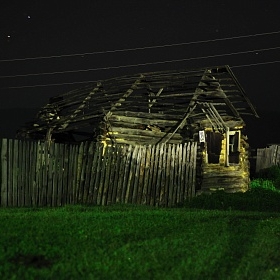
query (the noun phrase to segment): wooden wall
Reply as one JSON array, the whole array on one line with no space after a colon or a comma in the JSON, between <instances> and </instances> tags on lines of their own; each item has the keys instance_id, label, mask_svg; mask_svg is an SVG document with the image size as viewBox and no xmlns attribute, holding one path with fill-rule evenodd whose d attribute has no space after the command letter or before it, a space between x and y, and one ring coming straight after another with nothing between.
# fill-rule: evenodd
<instances>
[{"instance_id":1,"label":"wooden wall","mask_svg":"<svg viewBox=\"0 0 280 280\"><path fill-rule=\"evenodd\" d=\"M245 139L242 136L240 142L240 147L239 164L230 164L229 166L225 166L225 147L226 143L225 138L222 142L222 148L220 156L220 163L216 164L207 163L205 152L203 155L202 164L202 183L200 192L208 193L218 190L223 190L230 193L239 192L243 192L247 191L249 187L250 177L250 168L248 156L249 156L248 149L248 144Z\"/></svg>"},{"instance_id":2,"label":"wooden wall","mask_svg":"<svg viewBox=\"0 0 280 280\"><path fill-rule=\"evenodd\" d=\"M54 143L49 144L42 142L1 139L0 144L1 159L0 163L1 199L1 206L58 206L69 204L85 203L96 205L106 205L114 203L130 203L160 206L174 206L195 195L196 171L196 161L197 143L188 143L175 145L171 144L163 145L120 145L108 146L91 142L87 142L76 145L70 145Z\"/></svg>"}]
</instances>

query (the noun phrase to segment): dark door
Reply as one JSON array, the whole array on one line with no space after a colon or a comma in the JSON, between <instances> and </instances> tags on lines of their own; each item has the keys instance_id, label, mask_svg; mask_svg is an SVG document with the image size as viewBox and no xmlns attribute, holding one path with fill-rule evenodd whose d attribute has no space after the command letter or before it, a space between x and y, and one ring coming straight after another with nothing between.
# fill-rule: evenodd
<instances>
[{"instance_id":1,"label":"dark door","mask_svg":"<svg viewBox=\"0 0 280 280\"><path fill-rule=\"evenodd\" d=\"M207 133L206 131L207 150L208 156L208 163L219 163L219 159L221 151L223 136L221 133L217 132L212 132L208 131Z\"/></svg>"}]
</instances>

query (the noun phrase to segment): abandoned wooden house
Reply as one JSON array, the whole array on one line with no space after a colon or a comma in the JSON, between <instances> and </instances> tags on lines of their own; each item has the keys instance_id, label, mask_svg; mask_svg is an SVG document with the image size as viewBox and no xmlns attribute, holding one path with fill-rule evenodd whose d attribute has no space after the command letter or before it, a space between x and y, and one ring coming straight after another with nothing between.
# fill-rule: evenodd
<instances>
[{"instance_id":1,"label":"abandoned wooden house","mask_svg":"<svg viewBox=\"0 0 280 280\"><path fill-rule=\"evenodd\" d=\"M101 142L107 145L138 145L179 144L191 142L197 142L197 170L196 193L209 192L220 188L228 192L247 191L249 183L248 145L244 131L245 123L242 116L247 115L258 116L254 108L229 66L217 66L190 70L144 73L100 81L80 89L76 90L51 98L49 103L39 111L36 120L20 131L20 137L35 139L44 139L49 141L73 143L83 141L92 141Z\"/></svg>"}]
</instances>

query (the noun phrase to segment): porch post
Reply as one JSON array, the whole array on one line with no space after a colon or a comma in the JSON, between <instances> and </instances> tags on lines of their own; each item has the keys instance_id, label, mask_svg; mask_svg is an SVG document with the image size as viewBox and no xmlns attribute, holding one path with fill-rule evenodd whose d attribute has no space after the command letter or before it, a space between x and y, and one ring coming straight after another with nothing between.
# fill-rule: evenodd
<instances>
[{"instance_id":1,"label":"porch post","mask_svg":"<svg viewBox=\"0 0 280 280\"><path fill-rule=\"evenodd\" d=\"M225 159L225 166L229 166L229 128L230 127L226 126L226 144Z\"/></svg>"}]
</instances>

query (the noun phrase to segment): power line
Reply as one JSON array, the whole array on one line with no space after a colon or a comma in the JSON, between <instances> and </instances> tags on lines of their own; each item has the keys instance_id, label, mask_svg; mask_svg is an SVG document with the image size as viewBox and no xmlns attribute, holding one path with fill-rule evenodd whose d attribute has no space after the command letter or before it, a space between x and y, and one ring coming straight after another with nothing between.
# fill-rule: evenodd
<instances>
[{"instance_id":1,"label":"power line","mask_svg":"<svg viewBox=\"0 0 280 280\"><path fill-rule=\"evenodd\" d=\"M113 69L128 68L142 66L153 65L170 63L186 61L194 60L211 58L227 56L244 54L249 53L253 53L273 50L280 49L280 47L273 47L269 48L259 49L229 53L212 55L206 56L187 58L171 60L152 62L135 64L125 65L114 66L85 69L78 70L60 71L54 72L36 73L24 74L14 75L4 76L0 76L0 79L7 78L25 77L32 76L40 76L47 75L64 74L73 73L86 72L93 71L108 70Z\"/></svg>"},{"instance_id":2,"label":"power line","mask_svg":"<svg viewBox=\"0 0 280 280\"><path fill-rule=\"evenodd\" d=\"M274 32L270 32L253 34L237 36L221 38L212 39L208 40L203 40L187 42L171 44L160 45L141 47L133 48L119 49L103 51L90 52L82 53L71 54L57 55L50 56L32 57L24 58L8 59L0 60L0 64L2 62L27 61L26 60L50 59L55 58L72 57L79 56L91 55L104 54L111 53L124 52L142 50L151 49L162 48L178 46L182 46L194 44L208 43L213 42L230 40L255 37L262 36L279 34L280 32L280 31L272 31Z\"/></svg>"},{"instance_id":3,"label":"power line","mask_svg":"<svg viewBox=\"0 0 280 280\"><path fill-rule=\"evenodd\" d=\"M13 89L30 88L40 87L57 86L67 85L80 84L85 84L94 83L97 81L94 81L90 80L91 81L72 82L64 83L46 84L31 85L23 86L5 87L1 89ZM280 60L275 60L277 61L272 61L256 63L251 64L237 65L229 66L232 68L250 67L251 66L266 65L271 64L280 63Z\"/></svg>"},{"instance_id":4,"label":"power line","mask_svg":"<svg viewBox=\"0 0 280 280\"><path fill-rule=\"evenodd\" d=\"M279 63L280 61L280 60L278 60L274 61L264 62L256 63L241 65L231 66L231 68L236 68L247 67L254 66L263 65L272 64Z\"/></svg>"}]
</instances>

